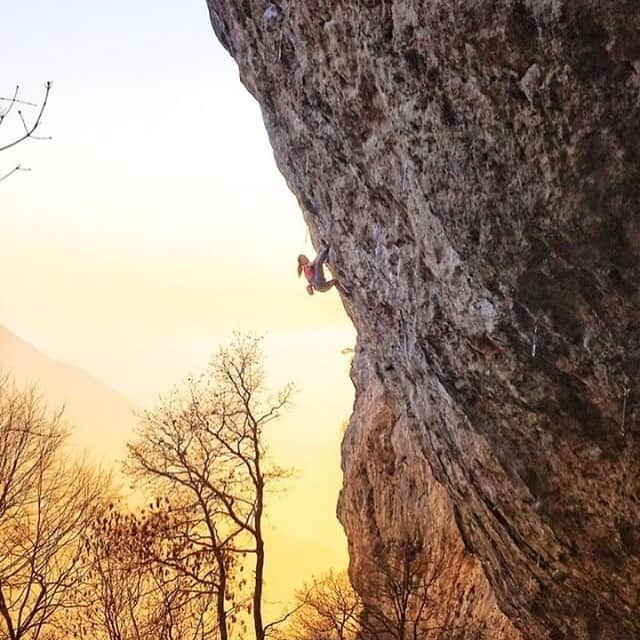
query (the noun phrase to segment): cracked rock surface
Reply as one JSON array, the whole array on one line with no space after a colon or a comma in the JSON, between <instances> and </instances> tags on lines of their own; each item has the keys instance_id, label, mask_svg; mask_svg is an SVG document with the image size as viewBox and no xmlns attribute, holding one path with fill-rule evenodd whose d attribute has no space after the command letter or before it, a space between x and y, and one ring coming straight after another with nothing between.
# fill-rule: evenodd
<instances>
[{"instance_id":1,"label":"cracked rock surface","mask_svg":"<svg viewBox=\"0 0 640 640\"><path fill-rule=\"evenodd\" d=\"M239 64L241 80L260 103L279 167L299 201L315 242L332 244L330 265L345 289L342 300L360 335L351 373L358 395L343 446L344 483L338 513L348 535L353 583L364 593L371 556L384 553L385 543L409 532L445 549L455 570L444 573L437 593L444 608L474 592L466 613L485 623L490 638L636 640L640 633L640 10L636 0L409 0L311 1L207 0L215 33Z\"/></svg>"}]
</instances>

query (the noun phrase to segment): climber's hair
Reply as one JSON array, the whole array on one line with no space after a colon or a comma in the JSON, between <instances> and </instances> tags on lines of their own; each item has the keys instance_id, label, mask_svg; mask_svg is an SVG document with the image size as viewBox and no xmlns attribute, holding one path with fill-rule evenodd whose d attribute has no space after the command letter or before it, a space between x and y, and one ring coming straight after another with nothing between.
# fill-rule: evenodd
<instances>
[{"instance_id":1,"label":"climber's hair","mask_svg":"<svg viewBox=\"0 0 640 640\"><path fill-rule=\"evenodd\" d=\"M303 254L300 254L297 259L297 273L299 278L302 274L304 265L309 263L309 259Z\"/></svg>"}]
</instances>

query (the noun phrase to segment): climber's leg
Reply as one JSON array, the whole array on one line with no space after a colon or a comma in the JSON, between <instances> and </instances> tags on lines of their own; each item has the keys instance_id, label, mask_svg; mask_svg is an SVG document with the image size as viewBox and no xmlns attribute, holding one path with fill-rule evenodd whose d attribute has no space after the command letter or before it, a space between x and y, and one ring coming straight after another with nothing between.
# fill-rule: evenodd
<instances>
[{"instance_id":1,"label":"climber's leg","mask_svg":"<svg viewBox=\"0 0 640 640\"><path fill-rule=\"evenodd\" d=\"M312 283L315 289L319 291L324 291L327 283L324 273L324 264L327 259L329 251L329 247L325 247L318 255L314 261L313 265L314 269L313 279Z\"/></svg>"},{"instance_id":2,"label":"climber's leg","mask_svg":"<svg viewBox=\"0 0 640 640\"><path fill-rule=\"evenodd\" d=\"M313 284L315 289L320 292L325 292L329 290L333 287L340 288L336 279L334 279L327 281L325 280L322 284L318 285Z\"/></svg>"}]
</instances>

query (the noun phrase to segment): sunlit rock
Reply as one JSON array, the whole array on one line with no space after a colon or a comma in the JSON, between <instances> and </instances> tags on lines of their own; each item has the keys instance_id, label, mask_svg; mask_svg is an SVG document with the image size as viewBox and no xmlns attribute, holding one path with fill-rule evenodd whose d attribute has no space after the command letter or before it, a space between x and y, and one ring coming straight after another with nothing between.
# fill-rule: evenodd
<instances>
[{"instance_id":1,"label":"sunlit rock","mask_svg":"<svg viewBox=\"0 0 640 640\"><path fill-rule=\"evenodd\" d=\"M332 271L348 290L343 302L360 335L352 372L358 398L343 448L344 486L338 510L349 539L353 584L365 594L372 560L405 534L417 535L452 559L435 592L439 610L458 605L472 590L465 619L484 621L489 638L632 640L640 637L640 424L640 161L640 12L636 1L448 1L278 2L209 0L212 23L221 42L238 61L242 81L260 102L279 168L298 198L315 242L330 242Z\"/></svg>"}]
</instances>

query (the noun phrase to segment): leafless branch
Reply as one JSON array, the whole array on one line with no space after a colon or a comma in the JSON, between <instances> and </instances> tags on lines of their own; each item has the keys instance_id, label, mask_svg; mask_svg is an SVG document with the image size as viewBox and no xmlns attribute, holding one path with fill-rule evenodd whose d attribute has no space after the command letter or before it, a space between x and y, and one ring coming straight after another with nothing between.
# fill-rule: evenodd
<instances>
[{"instance_id":1,"label":"leafless branch","mask_svg":"<svg viewBox=\"0 0 640 640\"><path fill-rule=\"evenodd\" d=\"M13 97L9 99L5 98L1 99L4 101L8 101L10 103L8 107L5 111L0 110L0 126L4 121L5 117L9 114L15 105L21 102L17 98L19 90L19 86L16 86Z\"/></svg>"},{"instance_id":2,"label":"leafless branch","mask_svg":"<svg viewBox=\"0 0 640 640\"><path fill-rule=\"evenodd\" d=\"M3 175L0 175L0 182L8 178L15 173L21 171L28 172L32 170L29 168L25 168L20 165L18 165Z\"/></svg>"},{"instance_id":3,"label":"leafless branch","mask_svg":"<svg viewBox=\"0 0 640 640\"><path fill-rule=\"evenodd\" d=\"M45 93L37 117L31 126L27 126L21 111L18 111L26 132L21 136L9 143L0 146L0 152L8 149L33 136L34 133L38 128L40 126L43 114L47 105L49 94L52 86L51 82L46 82L45 87ZM11 100L9 108L0 117L0 124L3 120L17 102L16 98L18 90L18 87L16 87L16 92L13 100Z\"/></svg>"}]
</instances>

